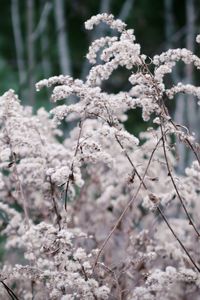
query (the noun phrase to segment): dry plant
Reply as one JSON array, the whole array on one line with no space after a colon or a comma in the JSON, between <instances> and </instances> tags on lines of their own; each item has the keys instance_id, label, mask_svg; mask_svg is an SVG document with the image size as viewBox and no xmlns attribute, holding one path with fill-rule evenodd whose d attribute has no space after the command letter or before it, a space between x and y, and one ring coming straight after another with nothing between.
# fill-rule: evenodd
<instances>
[{"instance_id":1,"label":"dry plant","mask_svg":"<svg viewBox=\"0 0 200 300\"><path fill-rule=\"evenodd\" d=\"M135 42L134 30L126 28L126 24L110 15L102 14L93 17L85 23L86 29L90 30L102 21L114 30L115 35L98 38L91 44L87 57L92 66L85 81L62 75L42 80L36 84L36 90L46 87L53 87L51 98L52 102L75 97L79 99L78 103L57 105L49 114L43 107L33 114L30 107L23 107L14 92L10 90L0 98L0 121L1 125L0 140L0 195L1 231L4 238L4 262L1 269L1 279L0 294L1 299L49 300L90 299L125 299L129 300L186 299L199 299L200 279L200 249L199 245L200 229L199 215L200 203L200 170L199 147L193 134L182 124L176 124L167 109L169 99L174 99L177 93L191 94L200 100L200 88L189 84L175 83L171 88L166 85L165 75L170 73L178 61L200 67L200 58L187 49L171 49L150 59L141 53L140 45ZM119 66L131 71L129 76L130 90L111 94L104 91L102 83L109 78ZM137 137L127 132L123 124L127 119L127 111L140 107L144 122L152 120L152 127ZM195 159L182 176L176 173L177 155L175 140L183 144L194 153ZM67 138L59 127L62 120L78 124L70 132ZM63 136L63 142L59 142L58 136ZM199 35L196 43L200 42Z\"/></svg>"}]
</instances>

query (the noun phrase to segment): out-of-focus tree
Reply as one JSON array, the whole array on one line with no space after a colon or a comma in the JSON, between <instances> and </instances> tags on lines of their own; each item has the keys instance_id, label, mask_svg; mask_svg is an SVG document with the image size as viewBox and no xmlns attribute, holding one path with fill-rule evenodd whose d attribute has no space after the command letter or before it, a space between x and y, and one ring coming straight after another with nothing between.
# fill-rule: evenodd
<instances>
[{"instance_id":1,"label":"out-of-focus tree","mask_svg":"<svg viewBox=\"0 0 200 300\"><path fill-rule=\"evenodd\" d=\"M54 5L55 5L54 9L55 15L55 20L57 33L58 41L58 52L60 69L63 75L72 75L72 73L71 64L72 64L70 56L70 48L68 38L68 31L66 27L66 15L65 8L63 0L54 0Z\"/></svg>"},{"instance_id":2,"label":"out-of-focus tree","mask_svg":"<svg viewBox=\"0 0 200 300\"><path fill-rule=\"evenodd\" d=\"M19 78L19 82L21 88L24 84L26 77L25 65L24 58L24 44L21 31L21 24L19 8L19 1L17 0L12 0L11 5L11 15L12 23L14 38L15 45L16 51L16 59L18 70Z\"/></svg>"}]
</instances>

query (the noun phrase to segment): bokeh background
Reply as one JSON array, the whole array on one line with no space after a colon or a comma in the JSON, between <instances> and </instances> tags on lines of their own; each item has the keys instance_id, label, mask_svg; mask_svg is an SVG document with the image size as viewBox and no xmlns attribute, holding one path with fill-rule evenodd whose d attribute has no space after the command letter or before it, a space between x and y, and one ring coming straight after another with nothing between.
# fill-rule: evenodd
<instances>
[{"instance_id":1,"label":"bokeh background","mask_svg":"<svg viewBox=\"0 0 200 300\"><path fill-rule=\"evenodd\" d=\"M199 49L195 41L196 36L200 31L200 0L91 0L1 0L0 37L0 94L4 93L7 89L12 88L18 93L23 104L32 106L34 110L42 106L49 110L52 106L49 100L50 91L44 90L39 93L35 92L35 84L38 80L61 74L68 74L76 78L86 79L90 66L86 59L86 54L91 41L101 36L114 34L104 25L98 26L93 32L84 30L84 22L93 15L104 12L111 13L126 22L129 28L134 28L137 40L141 45L142 52L150 57L160 53L170 48L185 47L199 55ZM188 126L190 130L195 132L198 141L200 136L199 131L199 109L194 98L181 95L174 101L169 101L168 107L176 122ZM166 84L170 86L180 81L191 83L198 85L200 78L199 74L194 70L192 65L186 66L179 62L171 76L166 77ZM121 90L126 90L130 87L127 80L129 72L119 68L112 76L109 81L104 84L103 88L109 92L117 92ZM147 124L142 121L140 110L129 112L129 118L126 124L127 129L137 135L151 124ZM191 162L192 158L185 148L179 145L178 150L179 158L177 168L179 172L183 172L184 168Z\"/></svg>"}]
</instances>

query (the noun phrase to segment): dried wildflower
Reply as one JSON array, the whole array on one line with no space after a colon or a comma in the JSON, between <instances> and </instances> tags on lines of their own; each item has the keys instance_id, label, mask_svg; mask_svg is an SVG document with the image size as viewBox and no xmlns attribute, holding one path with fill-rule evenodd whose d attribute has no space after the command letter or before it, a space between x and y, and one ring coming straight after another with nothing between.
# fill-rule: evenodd
<instances>
[{"instance_id":1,"label":"dried wildflower","mask_svg":"<svg viewBox=\"0 0 200 300\"><path fill-rule=\"evenodd\" d=\"M0 97L0 202L1 227L2 233L5 237L6 258L1 270L1 278L11 285L20 299L46 299L51 300L85 299L104 300L113 297L139 300L178 299L198 297L200 285L198 259L199 261L198 227L193 220L198 221L200 187L199 189L200 169L195 138L183 124L175 124L165 105L166 99L173 99L177 93L191 94L200 99L200 88L189 84L179 83L171 87L165 85L165 75L171 73L174 66L180 60L187 64L193 63L199 70L200 66L200 58L187 49L171 49L154 57L151 61L151 72L132 29L126 29L126 24L120 20L115 20L113 15L101 14L93 17L84 24L89 31L101 22L105 23L117 32L116 36L99 38L91 44L87 57L90 62L97 65L92 67L85 81L62 75L42 80L36 84L36 89L54 86L51 98L53 103L66 98L66 104L57 106L49 113L42 108L34 115L31 109L21 106L20 101L12 89ZM171 136L176 136L193 150L197 159L185 171L185 177L175 173L176 160L171 142ZM129 76L130 91L109 94L102 90L102 82L108 79L119 66L133 71ZM123 123L128 119L127 111L140 107L144 121L152 120L156 128L150 128L137 137L127 132ZM63 121L78 120L78 124L61 143L56 136L64 136L63 131L57 127ZM25 226L24 219L25 212L26 207L29 217L29 226ZM0 285L0 298L6 299L5 289ZM73 105L67 101L73 96L80 100ZM156 210L160 218L147 211Z\"/></svg>"}]
</instances>

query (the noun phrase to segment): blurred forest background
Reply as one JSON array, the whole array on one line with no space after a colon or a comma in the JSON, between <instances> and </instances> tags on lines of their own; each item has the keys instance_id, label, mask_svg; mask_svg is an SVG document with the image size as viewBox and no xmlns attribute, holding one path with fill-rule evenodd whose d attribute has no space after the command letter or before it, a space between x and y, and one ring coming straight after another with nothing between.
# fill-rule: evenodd
<instances>
[{"instance_id":1,"label":"blurred forest background","mask_svg":"<svg viewBox=\"0 0 200 300\"><path fill-rule=\"evenodd\" d=\"M91 41L101 36L114 34L105 26L101 25L93 31L89 32L84 29L84 22L93 15L104 12L111 13L126 22L129 28L134 28L137 40L141 44L142 52L151 57L170 48L185 47L199 55L200 51L195 41L196 34L200 33L200 0L77 0L1 0L0 37L0 94L4 93L7 89L12 88L19 94L20 98L25 105L32 105L35 111L38 107L44 106L48 111L51 107L48 91L44 90L36 95L35 84L38 80L61 74L68 74L74 77L85 79L90 67L85 57ZM169 109L177 123L184 124L196 133L198 141L200 137L199 126L200 112L194 99L182 95L177 97L176 101L169 101ZM180 81L198 85L200 77L191 64L186 66L179 62L172 75L167 77L166 81L169 86ZM117 70L103 88L109 92L115 92L128 89L128 73L123 70ZM149 125L143 123L139 111L130 112L130 117L126 124L128 130L137 134ZM192 158L183 146L178 145L179 160L178 169L181 173Z\"/></svg>"}]
</instances>

